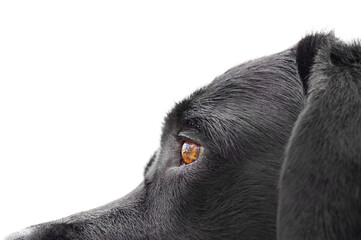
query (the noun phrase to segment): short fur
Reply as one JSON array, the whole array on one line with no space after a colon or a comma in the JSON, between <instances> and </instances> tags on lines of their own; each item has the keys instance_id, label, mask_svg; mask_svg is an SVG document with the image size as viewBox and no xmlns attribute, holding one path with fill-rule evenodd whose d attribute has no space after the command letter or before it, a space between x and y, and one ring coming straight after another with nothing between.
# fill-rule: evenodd
<instances>
[{"instance_id":1,"label":"short fur","mask_svg":"<svg viewBox=\"0 0 361 240\"><path fill-rule=\"evenodd\" d=\"M360 199L361 181L361 47L359 43L347 44L340 41L331 34L311 34L288 50L270 56L244 63L229 70L176 105L165 119L160 147L146 166L143 182L132 192L120 199L101 207L51 222L33 226L24 231L8 236L8 240L49 240L184 239L281 239L361 239L361 203ZM198 160L188 165L181 164L180 147L185 140L191 140L204 146L204 152Z\"/></svg>"}]
</instances>

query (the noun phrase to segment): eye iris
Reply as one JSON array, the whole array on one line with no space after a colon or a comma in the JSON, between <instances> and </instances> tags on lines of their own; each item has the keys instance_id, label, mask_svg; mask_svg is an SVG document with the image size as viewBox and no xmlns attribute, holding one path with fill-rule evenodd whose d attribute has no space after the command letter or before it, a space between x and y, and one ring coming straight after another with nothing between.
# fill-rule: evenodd
<instances>
[{"instance_id":1,"label":"eye iris","mask_svg":"<svg viewBox=\"0 0 361 240\"><path fill-rule=\"evenodd\" d=\"M194 143L190 142L184 142L182 148L182 157L183 161L187 164L189 164L193 162L199 158L203 151L203 147Z\"/></svg>"}]
</instances>

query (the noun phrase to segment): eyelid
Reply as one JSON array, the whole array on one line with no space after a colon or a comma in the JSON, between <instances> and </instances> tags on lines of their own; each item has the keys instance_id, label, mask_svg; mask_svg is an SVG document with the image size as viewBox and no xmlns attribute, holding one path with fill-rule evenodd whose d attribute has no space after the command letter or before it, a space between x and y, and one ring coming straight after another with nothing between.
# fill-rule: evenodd
<instances>
[{"instance_id":1,"label":"eyelid","mask_svg":"<svg viewBox=\"0 0 361 240\"><path fill-rule=\"evenodd\" d=\"M181 142L186 141L190 141L198 145L204 146L203 141L201 141L198 137L194 136L197 135L193 132L195 131L182 131L178 133L177 139Z\"/></svg>"}]
</instances>

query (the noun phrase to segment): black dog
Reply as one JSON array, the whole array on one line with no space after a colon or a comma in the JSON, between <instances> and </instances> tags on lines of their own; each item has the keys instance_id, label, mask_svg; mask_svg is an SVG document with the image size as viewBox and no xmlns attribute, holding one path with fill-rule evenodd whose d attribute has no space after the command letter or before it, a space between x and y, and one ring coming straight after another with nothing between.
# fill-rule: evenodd
<instances>
[{"instance_id":1,"label":"black dog","mask_svg":"<svg viewBox=\"0 0 361 240\"><path fill-rule=\"evenodd\" d=\"M146 166L143 182L132 192L120 199L104 206L55 221L34 226L12 235L7 239L46 240L67 240L164 239L283 239L361 239L361 45L357 43L345 44L330 34L314 34L306 37L293 47L285 51L234 67L175 106L165 119L160 147Z\"/></svg>"}]
</instances>

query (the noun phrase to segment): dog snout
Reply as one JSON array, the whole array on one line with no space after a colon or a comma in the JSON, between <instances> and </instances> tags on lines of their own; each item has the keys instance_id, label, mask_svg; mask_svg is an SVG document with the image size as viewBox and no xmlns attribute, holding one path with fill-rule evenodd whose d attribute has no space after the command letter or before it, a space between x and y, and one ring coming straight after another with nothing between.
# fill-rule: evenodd
<instances>
[{"instance_id":1,"label":"dog snout","mask_svg":"<svg viewBox=\"0 0 361 240\"><path fill-rule=\"evenodd\" d=\"M6 239L3 240L26 240L31 239L30 236L31 236L31 232L33 232L34 231L30 228L25 229L14 233L4 238Z\"/></svg>"},{"instance_id":2,"label":"dog snout","mask_svg":"<svg viewBox=\"0 0 361 240\"><path fill-rule=\"evenodd\" d=\"M65 240L76 239L75 235L74 226L71 224L57 223L53 223L55 224L42 224L28 228L12 234L5 238L5 240L60 240Z\"/></svg>"}]
</instances>

